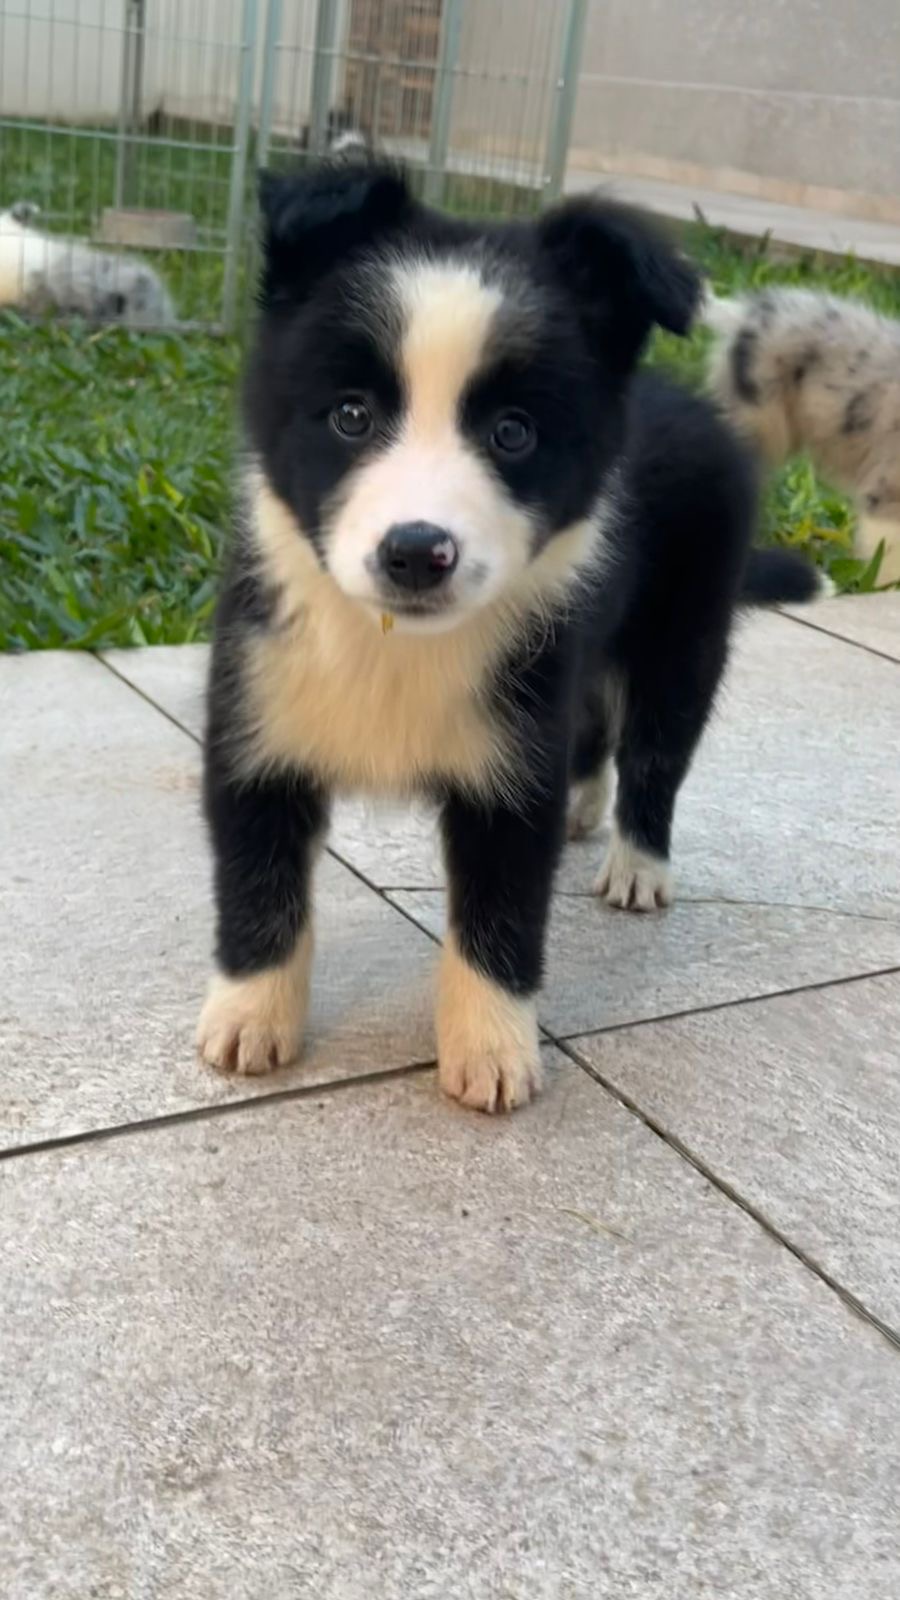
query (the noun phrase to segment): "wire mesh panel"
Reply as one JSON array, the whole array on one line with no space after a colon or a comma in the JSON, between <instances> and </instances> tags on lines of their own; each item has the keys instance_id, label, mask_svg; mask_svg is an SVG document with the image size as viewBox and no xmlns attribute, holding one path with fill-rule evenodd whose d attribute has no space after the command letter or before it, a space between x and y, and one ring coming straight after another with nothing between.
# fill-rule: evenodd
<instances>
[{"instance_id":1,"label":"wire mesh panel","mask_svg":"<svg viewBox=\"0 0 900 1600\"><path fill-rule=\"evenodd\" d=\"M416 173L428 198L458 209L508 214L531 210L560 183L559 150L565 148L585 0L307 0L272 0L264 54L261 141L264 154L280 165L302 151L317 154L328 148L366 147L403 160Z\"/></svg>"},{"instance_id":2,"label":"wire mesh panel","mask_svg":"<svg viewBox=\"0 0 900 1600\"><path fill-rule=\"evenodd\" d=\"M459 209L511 213L530 210L561 182L577 63L579 30L586 0L0 0L0 303L112 318L137 326L198 323L231 326L246 303L254 169L265 160L283 165L326 153L380 151L408 164L428 199Z\"/></svg>"},{"instance_id":3,"label":"wire mesh panel","mask_svg":"<svg viewBox=\"0 0 900 1600\"><path fill-rule=\"evenodd\" d=\"M229 321L240 291L248 146L258 23L256 0L0 0L0 300L38 310L46 305L134 323Z\"/></svg>"}]
</instances>

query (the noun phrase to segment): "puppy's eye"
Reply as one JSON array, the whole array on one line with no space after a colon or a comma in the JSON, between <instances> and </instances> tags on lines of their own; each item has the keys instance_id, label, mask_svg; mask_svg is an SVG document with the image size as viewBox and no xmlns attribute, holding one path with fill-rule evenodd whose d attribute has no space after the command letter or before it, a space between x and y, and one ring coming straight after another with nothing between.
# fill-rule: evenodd
<instances>
[{"instance_id":1,"label":"puppy's eye","mask_svg":"<svg viewBox=\"0 0 900 1600\"><path fill-rule=\"evenodd\" d=\"M361 395L347 395L330 412L330 424L334 431L343 438L352 442L361 442L370 435L374 427L374 419L370 406Z\"/></svg>"},{"instance_id":2,"label":"puppy's eye","mask_svg":"<svg viewBox=\"0 0 900 1600\"><path fill-rule=\"evenodd\" d=\"M501 414L496 418L490 438L490 445L495 455L506 460L520 460L531 454L537 442L536 428L530 417L519 411L511 410Z\"/></svg>"}]
</instances>

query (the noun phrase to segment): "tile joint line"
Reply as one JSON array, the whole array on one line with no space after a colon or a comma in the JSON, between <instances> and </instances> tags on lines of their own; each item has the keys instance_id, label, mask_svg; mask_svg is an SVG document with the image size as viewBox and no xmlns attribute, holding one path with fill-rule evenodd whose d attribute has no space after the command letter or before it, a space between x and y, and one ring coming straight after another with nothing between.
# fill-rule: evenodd
<instances>
[{"instance_id":1,"label":"tile joint line","mask_svg":"<svg viewBox=\"0 0 900 1600\"><path fill-rule=\"evenodd\" d=\"M782 1246L814 1277L838 1297L849 1310L877 1331L895 1351L900 1352L900 1332L884 1320L771 1221L760 1208L744 1196L726 1179L719 1176L676 1135L667 1129L585 1059L568 1042L556 1040L557 1047L576 1065L690 1166L724 1198L744 1212L776 1243Z\"/></svg>"}]
</instances>

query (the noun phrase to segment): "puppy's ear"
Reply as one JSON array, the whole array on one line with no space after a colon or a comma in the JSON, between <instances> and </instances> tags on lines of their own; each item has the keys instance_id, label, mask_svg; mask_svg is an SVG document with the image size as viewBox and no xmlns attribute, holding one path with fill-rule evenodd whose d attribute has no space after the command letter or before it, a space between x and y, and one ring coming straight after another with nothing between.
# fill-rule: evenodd
<instances>
[{"instance_id":1,"label":"puppy's ear","mask_svg":"<svg viewBox=\"0 0 900 1600\"><path fill-rule=\"evenodd\" d=\"M557 278L575 300L591 343L618 371L626 372L635 364L654 324L680 336L689 333L700 300L701 282L697 269L687 261L654 222L637 212L607 201L575 200L553 209L538 223L540 243Z\"/></svg>"},{"instance_id":2,"label":"puppy's ear","mask_svg":"<svg viewBox=\"0 0 900 1600\"><path fill-rule=\"evenodd\" d=\"M389 166L339 164L321 166L298 176L260 172L259 197L263 220L264 265L260 290L260 300L265 306L302 301L328 269L357 249L369 244L379 235L400 226L413 205L403 175Z\"/></svg>"}]
</instances>

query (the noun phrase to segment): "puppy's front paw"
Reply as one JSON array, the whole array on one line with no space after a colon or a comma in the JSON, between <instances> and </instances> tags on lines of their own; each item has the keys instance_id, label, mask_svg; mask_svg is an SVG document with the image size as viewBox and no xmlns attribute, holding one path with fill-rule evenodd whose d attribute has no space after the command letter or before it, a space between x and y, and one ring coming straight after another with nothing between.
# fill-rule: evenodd
<instances>
[{"instance_id":1,"label":"puppy's front paw","mask_svg":"<svg viewBox=\"0 0 900 1600\"><path fill-rule=\"evenodd\" d=\"M616 831L611 842L609 850L594 885L594 891L611 905L623 909L645 912L663 908L671 904L674 894L674 877L667 861L642 850Z\"/></svg>"},{"instance_id":2,"label":"puppy's front paw","mask_svg":"<svg viewBox=\"0 0 900 1600\"><path fill-rule=\"evenodd\" d=\"M542 1083L541 1065L537 1055L523 1056L514 1049L507 1052L476 1047L471 1054L442 1051L439 1060L439 1082L443 1093L470 1108L484 1112L511 1111L528 1103L540 1090Z\"/></svg>"},{"instance_id":3,"label":"puppy's front paw","mask_svg":"<svg viewBox=\"0 0 900 1600\"><path fill-rule=\"evenodd\" d=\"M258 1016L251 1005L244 1006L239 996L221 994L215 980L201 1013L196 1036L197 1049L204 1062L220 1071L242 1075L261 1075L289 1062L299 1053L301 1031L290 1025L280 1025L271 1018Z\"/></svg>"},{"instance_id":4,"label":"puppy's front paw","mask_svg":"<svg viewBox=\"0 0 900 1600\"><path fill-rule=\"evenodd\" d=\"M437 1016L439 1082L443 1093L468 1107L485 1112L510 1111L529 1102L540 1090L542 1079L538 1032L533 1000L514 997L468 964L450 941L445 949L441 970Z\"/></svg>"},{"instance_id":5,"label":"puppy's front paw","mask_svg":"<svg viewBox=\"0 0 900 1600\"><path fill-rule=\"evenodd\" d=\"M307 1011L311 949L299 949L286 965L244 978L230 978L219 974L212 979L198 1025L195 1045L203 1061L220 1071L257 1076L289 1063L299 1054ZM300 944L308 947L312 942L306 937Z\"/></svg>"}]
</instances>

